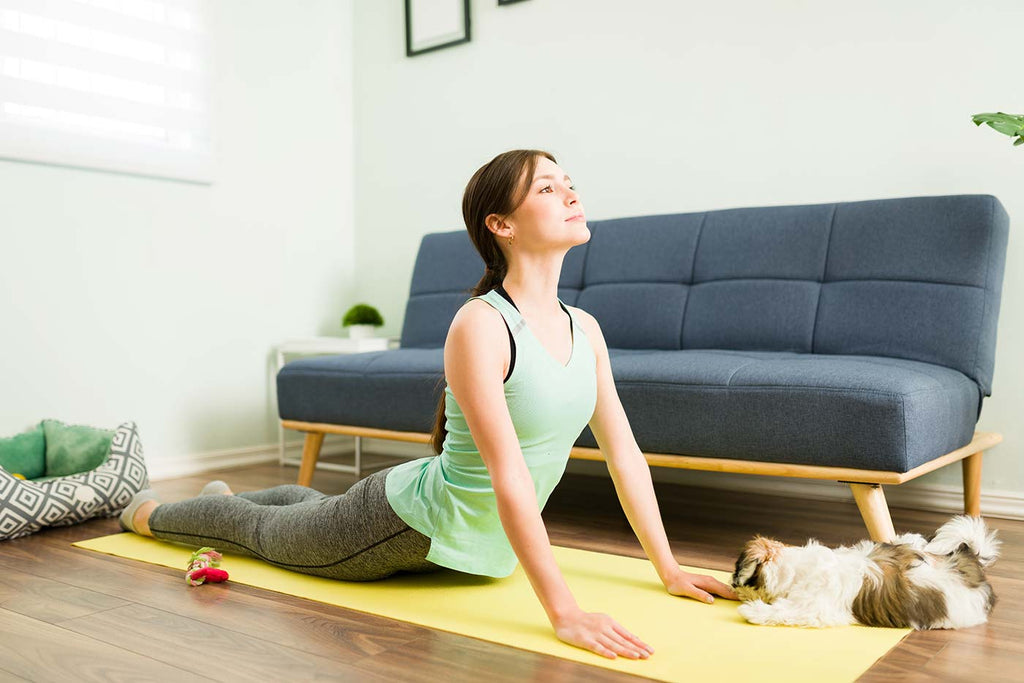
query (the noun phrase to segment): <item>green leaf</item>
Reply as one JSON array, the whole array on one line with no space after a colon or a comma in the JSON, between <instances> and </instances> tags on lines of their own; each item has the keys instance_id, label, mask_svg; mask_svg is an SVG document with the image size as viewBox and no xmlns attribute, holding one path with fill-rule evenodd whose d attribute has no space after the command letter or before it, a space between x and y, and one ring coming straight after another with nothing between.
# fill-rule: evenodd
<instances>
[{"instance_id":1,"label":"green leaf","mask_svg":"<svg viewBox=\"0 0 1024 683\"><path fill-rule=\"evenodd\" d=\"M1022 128L1021 126L1014 123L1000 122L988 122L988 125L999 132L1010 136L1014 136L1020 133Z\"/></svg>"},{"instance_id":2,"label":"green leaf","mask_svg":"<svg viewBox=\"0 0 1024 683\"><path fill-rule=\"evenodd\" d=\"M1024 136L1024 115L1013 115L1000 112L993 113L989 112L976 114L972 116L972 121L977 125L986 124L998 132L1012 137L1019 136ZM1014 145L1022 144L1018 140Z\"/></svg>"},{"instance_id":3,"label":"green leaf","mask_svg":"<svg viewBox=\"0 0 1024 683\"><path fill-rule=\"evenodd\" d=\"M1024 126L1024 115L1012 115L1001 112L995 113L984 113L974 115L973 120L985 123L992 122L996 122L1015 123Z\"/></svg>"}]
</instances>

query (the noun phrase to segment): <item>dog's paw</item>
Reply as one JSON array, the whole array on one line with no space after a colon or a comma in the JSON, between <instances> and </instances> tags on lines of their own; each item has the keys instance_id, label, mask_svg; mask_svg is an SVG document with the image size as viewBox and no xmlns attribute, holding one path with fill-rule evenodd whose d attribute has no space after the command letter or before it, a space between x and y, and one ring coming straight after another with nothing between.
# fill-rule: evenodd
<instances>
[{"instance_id":1,"label":"dog's paw","mask_svg":"<svg viewBox=\"0 0 1024 683\"><path fill-rule=\"evenodd\" d=\"M738 607L738 613L750 623L759 624L768 624L772 609L769 604L760 599L751 601L746 602Z\"/></svg>"}]
</instances>

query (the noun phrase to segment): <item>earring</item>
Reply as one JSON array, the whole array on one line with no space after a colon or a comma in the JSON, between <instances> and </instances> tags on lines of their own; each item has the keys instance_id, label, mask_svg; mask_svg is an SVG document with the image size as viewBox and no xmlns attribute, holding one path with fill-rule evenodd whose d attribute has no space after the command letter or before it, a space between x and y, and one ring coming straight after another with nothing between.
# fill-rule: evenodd
<instances>
[{"instance_id":1,"label":"earring","mask_svg":"<svg viewBox=\"0 0 1024 683\"><path fill-rule=\"evenodd\" d=\"M513 235L509 237L508 241L508 245L511 247L513 239L514 239L514 235Z\"/></svg>"}]
</instances>

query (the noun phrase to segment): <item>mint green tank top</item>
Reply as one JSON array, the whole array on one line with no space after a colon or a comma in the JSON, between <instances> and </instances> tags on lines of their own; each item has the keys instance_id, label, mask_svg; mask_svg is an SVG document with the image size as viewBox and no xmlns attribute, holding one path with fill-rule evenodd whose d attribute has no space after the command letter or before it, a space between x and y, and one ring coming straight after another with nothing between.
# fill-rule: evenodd
<instances>
[{"instance_id":1,"label":"mint green tank top","mask_svg":"<svg viewBox=\"0 0 1024 683\"><path fill-rule=\"evenodd\" d=\"M445 412L447 434L440 454L403 462L389 471L385 481L386 497L397 515L411 527L432 539L426 559L436 564L464 572L502 578L512 573L519 562L502 526L489 473L471 435L462 411L447 384ZM573 445L592 416L596 405L596 357L586 335L560 299L559 303L569 316L572 339L571 357L565 366L553 357L528 328L519 311L494 288L485 294L466 300L483 299L502 314L514 339L515 357L511 375L504 381L504 395L526 465L531 473L540 511L563 474Z\"/></svg>"}]
</instances>

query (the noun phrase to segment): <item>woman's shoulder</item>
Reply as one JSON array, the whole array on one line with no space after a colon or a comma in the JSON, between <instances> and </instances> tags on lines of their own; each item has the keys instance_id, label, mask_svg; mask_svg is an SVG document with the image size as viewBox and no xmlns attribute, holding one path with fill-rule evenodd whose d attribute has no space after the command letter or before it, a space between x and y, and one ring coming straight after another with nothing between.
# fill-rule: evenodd
<instances>
[{"instance_id":1,"label":"woman's shoulder","mask_svg":"<svg viewBox=\"0 0 1024 683\"><path fill-rule=\"evenodd\" d=\"M505 325L501 312L488 299L474 298L467 301L459 308L454 317L449 330L449 340L454 334L465 333L468 337L492 336L496 338L500 334L504 334Z\"/></svg>"},{"instance_id":2,"label":"woman's shoulder","mask_svg":"<svg viewBox=\"0 0 1024 683\"><path fill-rule=\"evenodd\" d=\"M487 293L471 298L464 303L456 313L456 317L468 318L475 320L499 319L502 317L499 309L495 302L491 300Z\"/></svg>"},{"instance_id":3,"label":"woman's shoulder","mask_svg":"<svg viewBox=\"0 0 1024 683\"><path fill-rule=\"evenodd\" d=\"M492 376L498 379L500 389L500 378L504 377L511 361L506 326L501 313L484 300L474 299L463 304L457 312L450 326L444 346L445 373L451 383L454 375L468 374L472 381L481 381Z\"/></svg>"}]
</instances>

